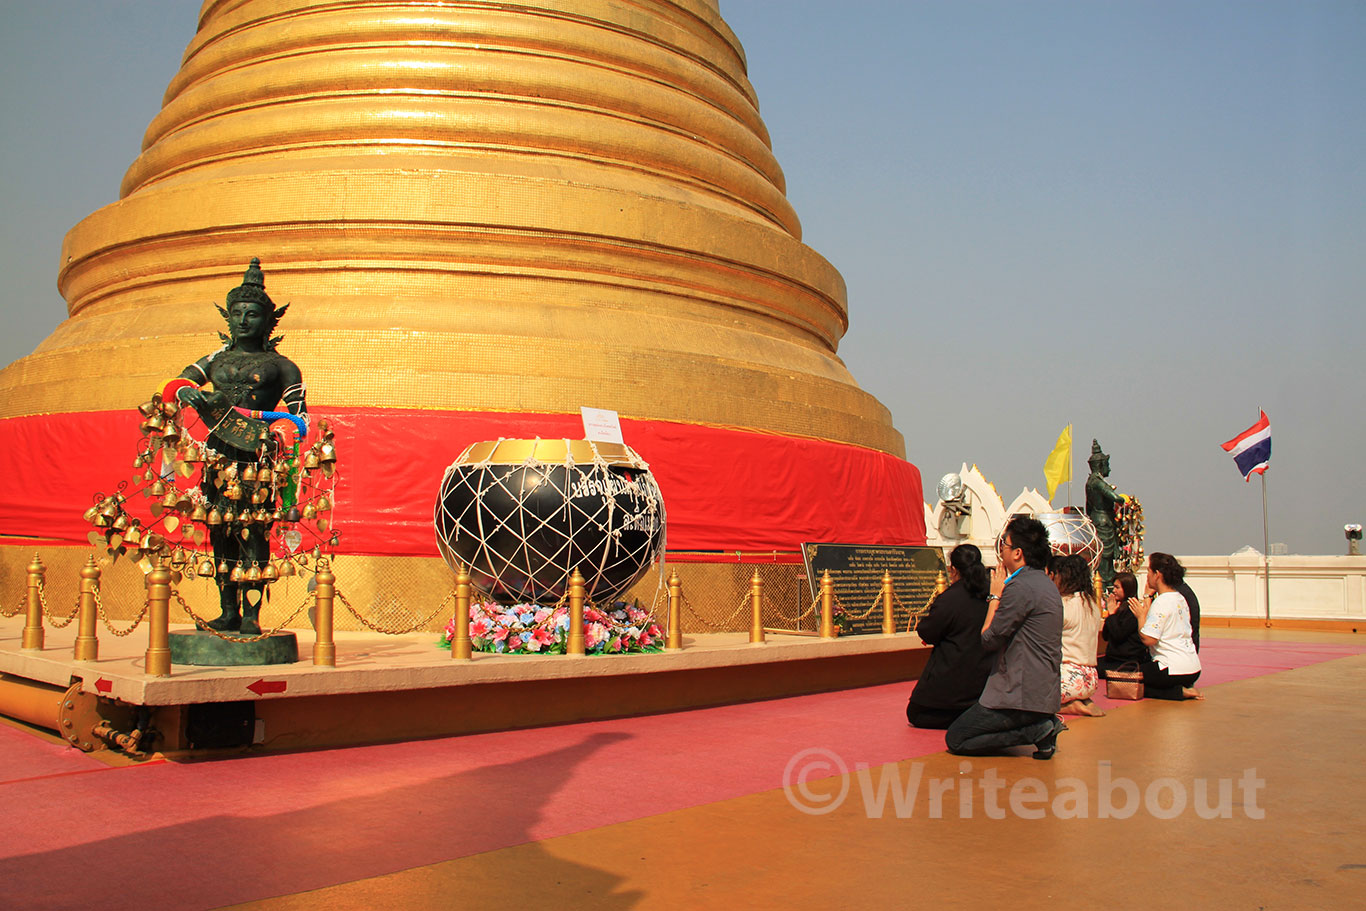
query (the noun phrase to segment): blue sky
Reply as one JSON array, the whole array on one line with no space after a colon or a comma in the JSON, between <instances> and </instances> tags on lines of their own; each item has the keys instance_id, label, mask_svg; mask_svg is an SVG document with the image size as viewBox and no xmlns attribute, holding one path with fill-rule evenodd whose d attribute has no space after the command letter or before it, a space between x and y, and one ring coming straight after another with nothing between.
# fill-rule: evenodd
<instances>
[{"instance_id":1,"label":"blue sky","mask_svg":"<svg viewBox=\"0 0 1366 911\"><path fill-rule=\"evenodd\" d=\"M1259 404L1272 419L1274 451L1269 482L1272 539L1299 553L1344 553L1343 523L1366 521L1360 379L1366 258L1366 4L1350 2L1161 2L721 0L722 13L744 44L761 108L808 243L839 268L849 287L851 324L839 351L857 379L890 408L930 491L942 473L975 461L1008 501L1024 486L1042 486L1042 463L1063 425L1075 424L1078 501L1092 436L1112 454L1113 482L1145 503L1150 549L1216 554L1262 543L1260 487L1244 484L1218 444L1253 423ZM8 3L0 48L0 111L7 126L0 146L5 332L0 341L0 364L28 354L65 314L54 284L62 234L88 213L110 202L194 30L197 0L118 2Z\"/></svg>"}]
</instances>

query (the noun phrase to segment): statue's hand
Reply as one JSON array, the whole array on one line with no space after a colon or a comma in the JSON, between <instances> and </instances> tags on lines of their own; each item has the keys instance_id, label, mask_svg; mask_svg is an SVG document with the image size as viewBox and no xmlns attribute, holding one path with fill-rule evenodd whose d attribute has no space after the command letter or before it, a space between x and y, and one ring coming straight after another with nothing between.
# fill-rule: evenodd
<instances>
[{"instance_id":1,"label":"statue's hand","mask_svg":"<svg viewBox=\"0 0 1366 911\"><path fill-rule=\"evenodd\" d=\"M177 391L176 396L179 401L184 405L188 405L197 411L201 411L204 400L204 396L201 390L194 388L185 387Z\"/></svg>"}]
</instances>

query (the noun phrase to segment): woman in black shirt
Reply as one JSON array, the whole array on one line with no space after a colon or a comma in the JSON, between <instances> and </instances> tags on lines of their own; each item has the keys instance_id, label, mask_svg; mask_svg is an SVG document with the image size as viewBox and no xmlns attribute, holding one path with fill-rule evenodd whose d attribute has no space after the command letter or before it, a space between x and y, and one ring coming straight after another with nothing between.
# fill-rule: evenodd
<instances>
[{"instance_id":1,"label":"woman in black shirt","mask_svg":"<svg viewBox=\"0 0 1366 911\"><path fill-rule=\"evenodd\" d=\"M1107 644L1105 655L1098 660L1098 672L1103 677L1111 670L1115 670L1126 663L1143 662L1149 660L1149 650L1139 636L1139 624L1136 616L1128 605L1129 599L1137 596L1138 587L1136 577L1131 572L1117 573L1107 604L1107 614L1101 633Z\"/></svg>"},{"instance_id":2,"label":"woman in black shirt","mask_svg":"<svg viewBox=\"0 0 1366 911\"><path fill-rule=\"evenodd\" d=\"M921 618L916 630L922 640L934 648L908 702L906 713L909 724L922 728L946 729L961 713L977 702L993 664L993 657L983 651L981 641L982 628L985 620L990 582L989 572L982 563L980 550L972 544L961 544L951 552L949 571L950 587L936 598L926 615Z\"/></svg>"}]
</instances>

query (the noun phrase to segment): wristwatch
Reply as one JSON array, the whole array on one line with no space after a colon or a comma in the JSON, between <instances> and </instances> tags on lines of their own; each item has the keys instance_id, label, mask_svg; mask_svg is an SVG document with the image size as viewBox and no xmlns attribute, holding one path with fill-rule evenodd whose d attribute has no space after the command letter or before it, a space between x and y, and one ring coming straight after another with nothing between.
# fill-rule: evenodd
<instances>
[{"instance_id":1,"label":"wristwatch","mask_svg":"<svg viewBox=\"0 0 1366 911\"><path fill-rule=\"evenodd\" d=\"M986 601L990 602L991 601L999 601L1001 596L994 594L988 594L986 597Z\"/></svg>"}]
</instances>

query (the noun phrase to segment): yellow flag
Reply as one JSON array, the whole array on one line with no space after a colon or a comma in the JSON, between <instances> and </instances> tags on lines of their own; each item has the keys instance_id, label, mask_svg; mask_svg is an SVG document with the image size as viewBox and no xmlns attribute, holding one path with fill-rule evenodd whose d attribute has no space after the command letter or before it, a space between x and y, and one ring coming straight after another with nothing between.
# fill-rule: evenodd
<instances>
[{"instance_id":1,"label":"yellow flag","mask_svg":"<svg viewBox=\"0 0 1366 911\"><path fill-rule=\"evenodd\" d=\"M1048 498L1051 500L1060 484L1071 481L1072 424L1069 424L1062 430L1052 451L1045 461L1044 473L1048 488Z\"/></svg>"}]
</instances>

